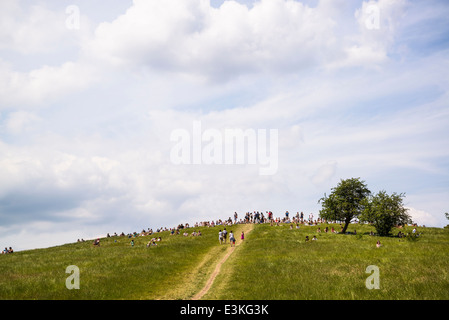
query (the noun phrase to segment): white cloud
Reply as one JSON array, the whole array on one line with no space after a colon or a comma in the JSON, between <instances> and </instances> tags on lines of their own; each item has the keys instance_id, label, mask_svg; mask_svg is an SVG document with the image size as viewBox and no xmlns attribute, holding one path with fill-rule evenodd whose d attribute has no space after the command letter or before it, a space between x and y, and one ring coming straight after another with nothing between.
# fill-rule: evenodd
<instances>
[{"instance_id":1,"label":"white cloud","mask_svg":"<svg viewBox=\"0 0 449 320\"><path fill-rule=\"evenodd\" d=\"M0 50L12 51L21 55L52 54L60 49L69 47L73 48L81 43L90 33L91 24L81 10L76 18L82 28L75 30L71 30L69 22L71 15L71 10L66 12L65 8L58 10L53 10L41 4L35 4L27 6L21 1L8 1L2 1L0 8ZM74 7L79 9L78 5Z\"/></svg>"},{"instance_id":2,"label":"white cloud","mask_svg":"<svg viewBox=\"0 0 449 320\"><path fill-rule=\"evenodd\" d=\"M20 134L30 130L28 129L34 124L41 121L41 118L32 113L24 111L16 111L18 112L13 112L9 114L7 120L6 118L4 127L7 132L11 134Z\"/></svg>"},{"instance_id":3,"label":"white cloud","mask_svg":"<svg viewBox=\"0 0 449 320\"><path fill-rule=\"evenodd\" d=\"M330 180L335 174L337 169L337 162L335 161L329 161L329 162L319 167L311 177L311 180L313 184L318 185L322 185L326 182Z\"/></svg>"},{"instance_id":4,"label":"white cloud","mask_svg":"<svg viewBox=\"0 0 449 320\"><path fill-rule=\"evenodd\" d=\"M211 7L208 1L189 0L180 2L175 0L163 1L134 1L133 6L125 13L112 22L105 22L99 25L95 32L95 38L83 47L86 53L108 61L114 65L148 67L155 72L163 70L181 74L191 74L216 80L234 78L245 73L294 73L315 66L332 63L355 54L362 57L361 63L377 62L386 55L378 48L374 51L370 46L357 48L360 43L360 39L353 40L339 37L334 30L345 18L335 14L337 5L330 2L321 2L319 6L313 8L296 1L268 0L256 1L251 8L234 1L226 1L218 8ZM387 11L388 6L382 4L382 12ZM391 31L390 27L383 35Z\"/></svg>"},{"instance_id":5,"label":"white cloud","mask_svg":"<svg viewBox=\"0 0 449 320\"><path fill-rule=\"evenodd\" d=\"M46 65L28 72L22 72L14 71L4 65L0 65L1 70L0 81L0 99L2 102L0 108L9 108L19 105L27 105L36 106L45 105L54 100L87 88L98 80L95 67L88 64L71 62L66 62L59 66L50 66Z\"/></svg>"},{"instance_id":6,"label":"white cloud","mask_svg":"<svg viewBox=\"0 0 449 320\"><path fill-rule=\"evenodd\" d=\"M368 69L379 69L379 66L388 62L390 58L390 53L396 53L399 49L395 47L395 39L397 36L398 28L403 22L407 8L407 2L404 0L397 1L391 0L381 0L377 1L366 1L362 2L362 6L355 11L354 16L357 22L356 28L356 32L344 35L342 41L342 49L345 53L342 59L336 59L330 62L326 67L330 68L357 67L361 66Z\"/></svg>"},{"instance_id":7,"label":"white cloud","mask_svg":"<svg viewBox=\"0 0 449 320\"><path fill-rule=\"evenodd\" d=\"M425 226L429 227L438 225L439 223L438 219L437 219L431 214L430 213L423 210L415 209L417 208L408 207L408 213L411 217L413 222L416 223L421 226L425 225Z\"/></svg>"},{"instance_id":8,"label":"white cloud","mask_svg":"<svg viewBox=\"0 0 449 320\"><path fill-rule=\"evenodd\" d=\"M157 83L155 76L164 82L163 73L178 75L178 79L170 78L168 85L176 84L179 79L183 85L189 82L201 84L202 80L212 81L237 80L239 76L261 74L269 77L277 74L290 75L302 74L314 67L326 69L353 66L370 67L386 61L388 45L395 32L395 17L401 14L403 3L383 1L376 3L382 15L382 30L367 30L361 26L349 36L338 32L338 28L347 23L347 18L338 13L338 4L323 0L317 7L309 7L299 2L278 0L255 2L251 8L233 1L226 1L218 8L213 8L207 0L167 1L137 1L123 14L113 21L100 23L92 34L93 28L89 22L84 23L80 31L70 31L62 21L68 17L65 11L53 13L49 10L35 6L27 12L11 5L6 11L23 17L23 21L5 22L11 30L25 28L46 36L46 40L39 40L37 44L27 40L8 40L9 48L16 50L22 49L26 51L55 50L55 46L70 48L73 43L79 44L70 51L80 51L71 60L53 65L48 64L25 71L18 71L5 61L0 64L0 98L3 108L22 104L45 105L68 94L81 92L90 86L110 80L110 74L134 76L147 69L153 83ZM40 39L40 36L25 32L31 39ZM29 49L21 45L21 41L28 43ZM360 25L365 18L361 14L359 20ZM161 88L155 89L156 94L160 94ZM367 6L364 2L361 11ZM174 86L181 91L181 86Z\"/></svg>"},{"instance_id":9,"label":"white cloud","mask_svg":"<svg viewBox=\"0 0 449 320\"><path fill-rule=\"evenodd\" d=\"M22 54L31 54L39 52L47 52L51 51L56 42L62 39L65 32L64 19L64 14L58 14L43 7L37 5L29 7L26 13L19 3L14 1L3 1L1 6L0 15L1 26L0 29L0 49L7 49L16 51Z\"/></svg>"},{"instance_id":10,"label":"white cloud","mask_svg":"<svg viewBox=\"0 0 449 320\"><path fill-rule=\"evenodd\" d=\"M355 17L359 25L360 34L359 35L359 40L360 44L374 49L385 50L391 47L394 43L397 29L403 21L407 7L407 2L404 0L380 0L376 1L363 1L361 8L355 11Z\"/></svg>"}]
</instances>

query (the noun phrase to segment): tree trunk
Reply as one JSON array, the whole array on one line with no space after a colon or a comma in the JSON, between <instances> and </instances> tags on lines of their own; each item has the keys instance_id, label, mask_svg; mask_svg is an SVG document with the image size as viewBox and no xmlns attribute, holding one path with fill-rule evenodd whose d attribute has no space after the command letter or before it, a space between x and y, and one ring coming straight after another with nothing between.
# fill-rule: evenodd
<instances>
[{"instance_id":1,"label":"tree trunk","mask_svg":"<svg viewBox=\"0 0 449 320\"><path fill-rule=\"evenodd\" d=\"M351 220L346 219L345 222L345 224L342 231L343 234L347 232L346 231L349 225Z\"/></svg>"}]
</instances>

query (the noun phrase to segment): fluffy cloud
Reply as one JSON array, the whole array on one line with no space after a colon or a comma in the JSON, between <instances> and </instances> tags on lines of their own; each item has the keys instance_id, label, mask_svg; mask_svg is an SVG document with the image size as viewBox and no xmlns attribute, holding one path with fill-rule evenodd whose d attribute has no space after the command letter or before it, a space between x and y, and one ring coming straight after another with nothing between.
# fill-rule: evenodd
<instances>
[{"instance_id":1,"label":"fluffy cloud","mask_svg":"<svg viewBox=\"0 0 449 320\"><path fill-rule=\"evenodd\" d=\"M37 122L41 121L40 117L39 117L32 113L24 111L16 111L18 112L13 112L8 115L8 119L5 121L4 130L10 134L16 135L17 134L22 134L27 131Z\"/></svg>"},{"instance_id":2,"label":"fluffy cloud","mask_svg":"<svg viewBox=\"0 0 449 320\"><path fill-rule=\"evenodd\" d=\"M0 91L0 98L2 102L0 108L9 109L18 105L35 107L38 106L44 106L60 98L70 94L79 92L87 88L98 81L95 71L95 68L88 64L71 62L66 62L59 66L52 66L46 65L30 71L24 72L14 71L8 67L0 64L1 75L0 76L0 84L2 84Z\"/></svg>"},{"instance_id":3,"label":"fluffy cloud","mask_svg":"<svg viewBox=\"0 0 449 320\"><path fill-rule=\"evenodd\" d=\"M316 171L311 178L312 182L316 185L321 185L325 182L329 180L335 175L337 167L337 163L335 161L331 161L319 167Z\"/></svg>"},{"instance_id":4,"label":"fluffy cloud","mask_svg":"<svg viewBox=\"0 0 449 320\"><path fill-rule=\"evenodd\" d=\"M409 207L408 209L408 213L411 217L413 222L416 223L421 226L423 225L426 226L432 226L438 224L438 219L436 219L433 215L428 212L414 208Z\"/></svg>"},{"instance_id":5,"label":"fluffy cloud","mask_svg":"<svg viewBox=\"0 0 449 320\"><path fill-rule=\"evenodd\" d=\"M321 66L355 58L352 63L362 64L382 61L386 54L384 46L379 45L380 40L386 35L389 39L394 31L390 24L384 26L384 21L389 21L396 12L391 12L391 7L400 8L400 4L382 3L378 4L382 13L382 32L377 32L374 39L364 27L360 27L352 39L336 31L346 18L338 14L337 3L322 0L317 7L310 7L297 1L267 0L255 2L251 8L234 1L226 1L218 8L211 7L208 0L168 1L140 1L136 0L128 11L113 21L100 24L95 32L95 38L84 48L86 52L117 65L148 67L156 72L162 70L175 73L195 75L212 79L226 79L247 73L296 73L314 66Z\"/></svg>"},{"instance_id":6,"label":"fluffy cloud","mask_svg":"<svg viewBox=\"0 0 449 320\"><path fill-rule=\"evenodd\" d=\"M32 54L44 52L50 52L56 48L56 43L64 39L67 31L64 24L65 16L63 12L58 13L41 6L36 5L28 7L26 10L21 7L20 3L13 1L3 1L0 12L0 49L5 50L5 49L17 52L21 54Z\"/></svg>"},{"instance_id":7,"label":"fluffy cloud","mask_svg":"<svg viewBox=\"0 0 449 320\"><path fill-rule=\"evenodd\" d=\"M371 67L385 62L396 32L396 26L404 8L403 2L380 1L374 4L364 2L356 14L358 26L349 35L340 30L347 30L347 17L338 10L339 2L322 1L314 8L296 1L266 0L255 2L251 8L234 1L225 1L219 8L211 7L209 0L165 1L146 1L135 1L127 11L111 22L102 22L95 29L85 15L82 6L78 7L83 26L78 30L71 30L66 26L68 17L65 11L55 12L36 6L26 10L10 3L5 7L4 14L22 17L16 20L4 19L4 49L22 52L25 56L37 52L70 52L71 61L50 60L40 57L45 63L20 72L6 61L0 61L0 98L3 102L1 108L23 104L46 105L68 94L78 94L90 86L110 80L111 71L118 67L118 75L131 69L134 74L148 70L150 76L159 78L165 73L178 75L181 80L222 82L252 74L270 76L305 75L314 68ZM366 12L371 7L378 8L380 19L380 29L369 30L366 26Z\"/></svg>"}]
</instances>

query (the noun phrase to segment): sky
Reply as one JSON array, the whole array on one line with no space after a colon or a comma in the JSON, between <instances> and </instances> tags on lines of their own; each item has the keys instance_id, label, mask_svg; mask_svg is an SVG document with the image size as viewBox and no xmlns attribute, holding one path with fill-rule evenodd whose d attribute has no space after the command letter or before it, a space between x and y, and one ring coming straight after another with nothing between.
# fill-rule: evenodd
<instances>
[{"instance_id":1,"label":"sky","mask_svg":"<svg viewBox=\"0 0 449 320\"><path fill-rule=\"evenodd\" d=\"M321 207L318 200L345 178L360 177L372 192L405 193L404 203L416 224L442 228L449 223L444 214L449 210L449 3L445 1L380 0L376 1L318 0L303 1L281 0L234 1L209 0L6 1L0 2L0 247L13 247L16 251L53 246L122 232L130 232L226 218L250 211L271 211L279 217L286 211L318 214ZM253 135L241 149L226 134L233 131Z\"/></svg>"}]
</instances>

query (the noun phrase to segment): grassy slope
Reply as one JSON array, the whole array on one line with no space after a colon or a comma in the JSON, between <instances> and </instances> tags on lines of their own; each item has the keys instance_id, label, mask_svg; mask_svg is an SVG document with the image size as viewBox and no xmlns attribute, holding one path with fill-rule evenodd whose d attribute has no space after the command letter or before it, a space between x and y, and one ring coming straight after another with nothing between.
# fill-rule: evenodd
<instances>
[{"instance_id":1,"label":"grassy slope","mask_svg":"<svg viewBox=\"0 0 449 320\"><path fill-rule=\"evenodd\" d=\"M267 225L258 225L247 235L244 245L239 246L224 265L211 290L203 299L414 299L449 299L449 233L446 229L422 228L423 235L418 242L401 241L397 238L379 238L384 246L376 249L375 244L378 238L367 235L317 234L319 241L304 243L305 235L314 236L317 227L302 226L299 230L290 230L288 225L276 227ZM93 247L91 242L69 244L45 249L31 250L0 256L0 299L189 299L202 288L227 246L218 245L217 235L219 227L211 228L189 228L188 232L201 229L203 237L170 236L167 231L156 235L163 237L158 246L147 248L146 244L152 236L135 238L135 247L130 247L130 239L124 237L103 239L100 248ZM378 265L380 272L380 290L367 290L364 281L370 275L364 272L368 265ZM66 279L69 275L64 272L69 265L77 265L80 270L80 290L68 290L65 286ZM351 226L349 232L356 227L359 234L367 233L372 229L368 226ZM240 233L240 226L232 226L238 239Z\"/></svg>"},{"instance_id":2,"label":"grassy slope","mask_svg":"<svg viewBox=\"0 0 449 320\"><path fill-rule=\"evenodd\" d=\"M357 230L357 235L352 235L316 233L317 226L303 226L298 230L290 230L289 225L277 226L264 225L254 229L248 237L248 243L240 248L239 254L226 265L226 270L233 270L227 275L222 273L222 278L217 280L217 285L205 299L256 299L260 300L291 299L449 299L449 233L447 229L429 228L418 228L418 232L422 232L421 238L417 241L413 242L393 237L377 237L369 235L369 231L374 230L371 226L352 225L348 231ZM370 274L365 272L368 265L376 265L379 269L380 290L368 290L364 284ZM310 238L317 234L318 241L305 242L306 234ZM378 249L375 244L378 239L384 245Z\"/></svg>"},{"instance_id":3,"label":"grassy slope","mask_svg":"<svg viewBox=\"0 0 449 320\"><path fill-rule=\"evenodd\" d=\"M197 237L172 236L167 232L158 233L162 240L157 247L146 247L146 243L150 240L152 236L134 238L135 244L132 248L130 244L130 239L123 237L106 238L101 240L101 247L93 247L91 241L64 245L50 248L18 252L0 257L0 299L157 299L183 283L183 278L188 271L196 266L203 257L216 243L215 230L202 228L203 236ZM80 273L80 289L68 290L65 285L66 278L70 275L64 272L69 265L75 265L79 267ZM196 229L189 229L189 234Z\"/></svg>"}]
</instances>

